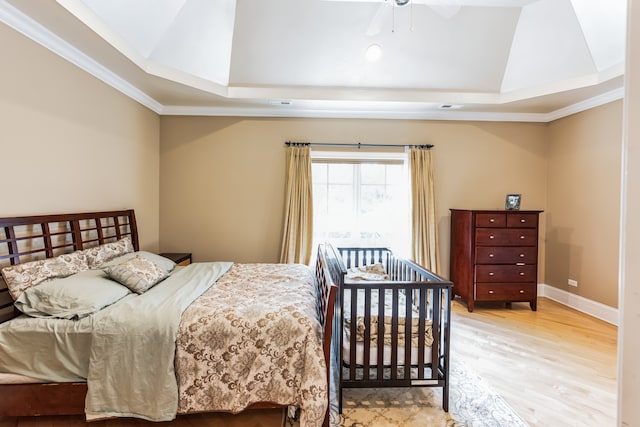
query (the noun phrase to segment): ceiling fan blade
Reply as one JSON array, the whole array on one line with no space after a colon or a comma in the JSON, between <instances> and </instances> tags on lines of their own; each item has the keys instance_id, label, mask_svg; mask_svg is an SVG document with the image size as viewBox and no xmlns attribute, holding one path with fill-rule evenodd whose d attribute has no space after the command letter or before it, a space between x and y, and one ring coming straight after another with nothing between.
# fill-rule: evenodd
<instances>
[{"instance_id":1,"label":"ceiling fan blade","mask_svg":"<svg viewBox=\"0 0 640 427\"><path fill-rule=\"evenodd\" d=\"M382 3L379 7L372 19L366 32L366 36L374 36L378 34L382 31L383 26L385 22L389 22L391 19L390 15L392 11L393 6L389 3Z\"/></svg>"},{"instance_id":2,"label":"ceiling fan blade","mask_svg":"<svg viewBox=\"0 0 640 427\"><path fill-rule=\"evenodd\" d=\"M459 0L411 0L416 4L422 4L428 6L436 13L444 18L449 19L456 15L460 11L462 2Z\"/></svg>"}]
</instances>

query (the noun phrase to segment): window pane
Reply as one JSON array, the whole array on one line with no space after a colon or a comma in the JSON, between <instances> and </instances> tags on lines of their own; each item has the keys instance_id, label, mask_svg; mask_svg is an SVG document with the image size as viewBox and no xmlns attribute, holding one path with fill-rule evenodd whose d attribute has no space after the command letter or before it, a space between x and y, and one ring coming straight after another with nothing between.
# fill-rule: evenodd
<instances>
[{"instance_id":1,"label":"window pane","mask_svg":"<svg viewBox=\"0 0 640 427\"><path fill-rule=\"evenodd\" d=\"M327 182L327 164L319 163L312 163L312 180L313 184L319 183L318 184Z\"/></svg>"},{"instance_id":2,"label":"window pane","mask_svg":"<svg viewBox=\"0 0 640 427\"><path fill-rule=\"evenodd\" d=\"M385 185L361 185L360 214L366 214L375 213L381 210L385 201Z\"/></svg>"},{"instance_id":3,"label":"window pane","mask_svg":"<svg viewBox=\"0 0 640 427\"><path fill-rule=\"evenodd\" d=\"M402 165L388 165L386 168L386 183L391 185L395 185L397 186L403 184L405 180L404 177L404 169Z\"/></svg>"},{"instance_id":4,"label":"window pane","mask_svg":"<svg viewBox=\"0 0 640 427\"><path fill-rule=\"evenodd\" d=\"M316 184L314 181L313 188L313 195L314 217L314 222L317 222L317 218L321 218L326 215L328 211L327 194L327 188L326 184ZM315 179L315 174L312 179L316 180Z\"/></svg>"},{"instance_id":5,"label":"window pane","mask_svg":"<svg viewBox=\"0 0 640 427\"><path fill-rule=\"evenodd\" d=\"M378 164L360 164L361 176L361 180L362 184L385 184L385 171L386 165Z\"/></svg>"},{"instance_id":6,"label":"window pane","mask_svg":"<svg viewBox=\"0 0 640 427\"><path fill-rule=\"evenodd\" d=\"M327 202L328 212L336 214L351 215L353 210L353 204L354 200L353 193L353 185L346 185L330 184L328 187L328 198Z\"/></svg>"},{"instance_id":7,"label":"window pane","mask_svg":"<svg viewBox=\"0 0 640 427\"><path fill-rule=\"evenodd\" d=\"M328 175L328 180L330 183L341 184L351 184L353 181L353 171L354 165L348 164L329 164Z\"/></svg>"}]
</instances>

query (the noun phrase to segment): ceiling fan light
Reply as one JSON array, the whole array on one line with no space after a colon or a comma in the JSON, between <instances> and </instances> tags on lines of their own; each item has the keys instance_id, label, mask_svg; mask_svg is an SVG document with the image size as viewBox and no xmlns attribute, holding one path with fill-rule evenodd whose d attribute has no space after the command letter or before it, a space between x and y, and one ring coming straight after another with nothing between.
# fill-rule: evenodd
<instances>
[{"instance_id":1,"label":"ceiling fan light","mask_svg":"<svg viewBox=\"0 0 640 427\"><path fill-rule=\"evenodd\" d=\"M365 58L370 62L375 62L379 60L381 58L382 54L382 47L378 44L373 44L369 45L365 53Z\"/></svg>"}]
</instances>

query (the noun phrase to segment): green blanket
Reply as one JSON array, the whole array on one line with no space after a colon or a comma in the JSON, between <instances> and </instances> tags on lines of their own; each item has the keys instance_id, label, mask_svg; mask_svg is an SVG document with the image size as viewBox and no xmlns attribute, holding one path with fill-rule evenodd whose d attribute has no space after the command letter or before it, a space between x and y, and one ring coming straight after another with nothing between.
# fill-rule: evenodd
<instances>
[{"instance_id":1,"label":"green blanket","mask_svg":"<svg viewBox=\"0 0 640 427\"><path fill-rule=\"evenodd\" d=\"M168 421L175 418L178 405L178 391L174 367L175 343L182 312L232 266L230 262L193 264L178 271L142 295L130 295L111 307L94 315L94 326L87 379L88 389L85 412L88 418L97 418L113 416L142 418L152 421Z\"/></svg>"}]
</instances>

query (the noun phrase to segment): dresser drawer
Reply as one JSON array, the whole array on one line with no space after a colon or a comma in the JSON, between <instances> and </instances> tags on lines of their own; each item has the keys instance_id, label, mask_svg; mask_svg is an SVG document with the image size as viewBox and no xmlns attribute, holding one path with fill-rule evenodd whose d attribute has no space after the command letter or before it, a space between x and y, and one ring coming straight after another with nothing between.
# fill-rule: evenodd
<instances>
[{"instance_id":1,"label":"dresser drawer","mask_svg":"<svg viewBox=\"0 0 640 427\"><path fill-rule=\"evenodd\" d=\"M500 283L493 284L481 283L477 283L475 290L475 300L494 301L528 301L535 300L537 296L537 285L533 283L522 284Z\"/></svg>"},{"instance_id":2,"label":"dresser drawer","mask_svg":"<svg viewBox=\"0 0 640 427\"><path fill-rule=\"evenodd\" d=\"M535 282L537 274L537 265L476 265L475 270L475 276L476 282L489 282L493 283L508 282Z\"/></svg>"},{"instance_id":3,"label":"dresser drawer","mask_svg":"<svg viewBox=\"0 0 640 427\"><path fill-rule=\"evenodd\" d=\"M476 246L476 264L514 264L518 263L535 264L537 260L537 247L533 246L518 247L508 246L495 247L489 246Z\"/></svg>"},{"instance_id":4,"label":"dresser drawer","mask_svg":"<svg viewBox=\"0 0 640 427\"><path fill-rule=\"evenodd\" d=\"M501 228L506 226L506 214L502 213L477 213L476 216L476 227L499 227Z\"/></svg>"},{"instance_id":5,"label":"dresser drawer","mask_svg":"<svg viewBox=\"0 0 640 427\"><path fill-rule=\"evenodd\" d=\"M506 226L510 228L536 228L538 223L538 214L534 213L511 213L507 215L506 222Z\"/></svg>"},{"instance_id":6,"label":"dresser drawer","mask_svg":"<svg viewBox=\"0 0 640 427\"><path fill-rule=\"evenodd\" d=\"M538 237L536 228L524 228L520 229L512 228L501 229L483 228L477 228L475 235L475 243L479 246L536 246Z\"/></svg>"}]
</instances>

